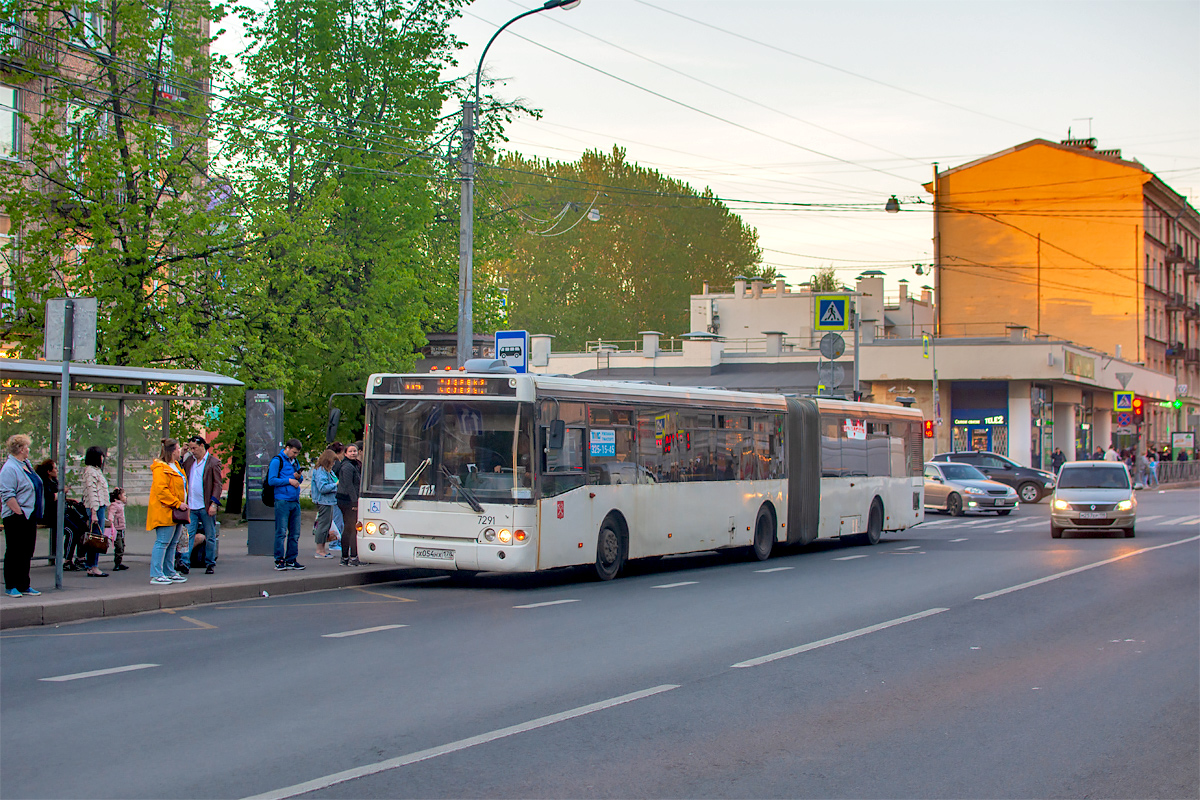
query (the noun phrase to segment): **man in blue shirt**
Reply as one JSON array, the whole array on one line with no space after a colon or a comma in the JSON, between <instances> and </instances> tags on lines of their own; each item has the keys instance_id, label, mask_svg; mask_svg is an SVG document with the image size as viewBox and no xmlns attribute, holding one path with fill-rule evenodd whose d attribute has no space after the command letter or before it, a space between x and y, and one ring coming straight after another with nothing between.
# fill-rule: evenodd
<instances>
[{"instance_id":1,"label":"man in blue shirt","mask_svg":"<svg viewBox=\"0 0 1200 800\"><path fill-rule=\"evenodd\" d=\"M268 482L274 489L275 534L274 553L276 570L302 570L306 567L297 562L300 527L300 511L299 500L302 477L296 458L302 448L301 442L294 438L288 440L282 450L270 463L268 471Z\"/></svg>"}]
</instances>

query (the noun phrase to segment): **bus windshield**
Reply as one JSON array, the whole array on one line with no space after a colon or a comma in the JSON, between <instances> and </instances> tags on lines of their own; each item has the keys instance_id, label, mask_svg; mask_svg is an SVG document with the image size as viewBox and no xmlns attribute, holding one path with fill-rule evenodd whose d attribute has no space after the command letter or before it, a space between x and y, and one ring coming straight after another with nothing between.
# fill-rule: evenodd
<instances>
[{"instance_id":1,"label":"bus windshield","mask_svg":"<svg viewBox=\"0 0 1200 800\"><path fill-rule=\"evenodd\" d=\"M370 401L368 408L368 435L363 496L390 498L413 476L427 458L430 462L407 489L406 498L467 503L459 485L481 503L532 504L531 448L532 412L513 402L474 402L404 399Z\"/></svg>"}]
</instances>

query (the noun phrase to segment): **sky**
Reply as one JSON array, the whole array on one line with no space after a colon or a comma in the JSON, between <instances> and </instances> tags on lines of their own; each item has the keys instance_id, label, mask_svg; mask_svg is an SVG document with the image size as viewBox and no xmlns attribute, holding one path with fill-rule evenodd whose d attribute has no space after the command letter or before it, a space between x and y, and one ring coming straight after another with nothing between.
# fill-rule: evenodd
<instances>
[{"instance_id":1,"label":"sky","mask_svg":"<svg viewBox=\"0 0 1200 800\"><path fill-rule=\"evenodd\" d=\"M764 261L796 285L822 266L833 265L846 283L866 269L885 269L891 294L895 281L906 277L914 288L930 281L914 267L932 261L932 220L923 185L931 179L935 161L944 170L1035 138L1096 137L1100 148L1120 148L1197 205L1200 187L1200 2L975 1L931 2L848 0L584 0L575 10L550 9L516 22L491 45L484 69L497 96L541 111L509 124L507 148L525 155L571 162L585 150L623 147L628 159L700 188L709 187L757 231ZM536 0L475 0L452 29L466 45L450 78L473 73L484 44L502 23L541 3ZM901 199L902 213L886 214L883 205L891 194Z\"/></svg>"}]
</instances>

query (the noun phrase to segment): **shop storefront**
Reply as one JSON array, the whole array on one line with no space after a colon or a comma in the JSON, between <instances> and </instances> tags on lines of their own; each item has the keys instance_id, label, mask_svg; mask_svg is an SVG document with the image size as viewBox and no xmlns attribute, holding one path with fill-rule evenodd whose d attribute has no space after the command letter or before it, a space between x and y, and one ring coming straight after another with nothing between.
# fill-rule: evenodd
<instances>
[{"instance_id":1,"label":"shop storefront","mask_svg":"<svg viewBox=\"0 0 1200 800\"><path fill-rule=\"evenodd\" d=\"M951 442L953 451L989 451L1004 455L1009 453L1008 386L1006 382L982 382L954 382L951 387Z\"/></svg>"}]
</instances>

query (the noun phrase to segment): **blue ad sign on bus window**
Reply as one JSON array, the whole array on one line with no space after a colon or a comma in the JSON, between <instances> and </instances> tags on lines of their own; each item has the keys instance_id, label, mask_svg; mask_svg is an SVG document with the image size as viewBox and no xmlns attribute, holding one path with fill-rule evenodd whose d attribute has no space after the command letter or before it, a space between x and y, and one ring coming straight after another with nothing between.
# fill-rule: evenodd
<instances>
[{"instance_id":1,"label":"blue ad sign on bus window","mask_svg":"<svg viewBox=\"0 0 1200 800\"><path fill-rule=\"evenodd\" d=\"M527 372L529 341L528 331L498 331L495 335L496 358L503 360L511 367L521 374Z\"/></svg>"},{"instance_id":2,"label":"blue ad sign on bus window","mask_svg":"<svg viewBox=\"0 0 1200 800\"><path fill-rule=\"evenodd\" d=\"M615 430L611 429L592 429L590 432L590 457L616 457L615 436Z\"/></svg>"}]
</instances>

